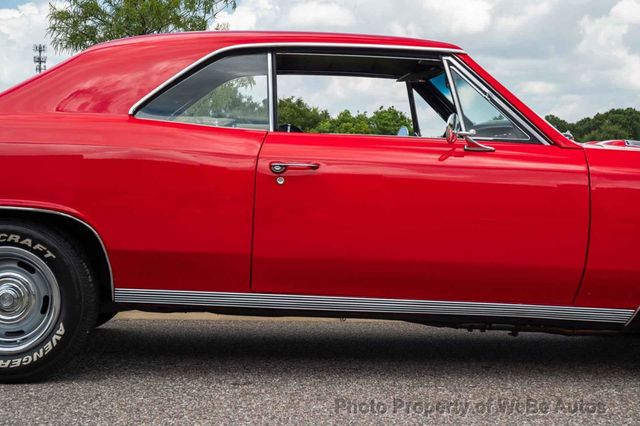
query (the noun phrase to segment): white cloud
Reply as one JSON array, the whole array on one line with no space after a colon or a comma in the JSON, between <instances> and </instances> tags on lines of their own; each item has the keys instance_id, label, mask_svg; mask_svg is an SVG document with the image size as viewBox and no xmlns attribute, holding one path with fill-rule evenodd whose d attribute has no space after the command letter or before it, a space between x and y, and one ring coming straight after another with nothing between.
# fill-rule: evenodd
<instances>
[{"instance_id":1,"label":"white cloud","mask_svg":"<svg viewBox=\"0 0 640 426\"><path fill-rule=\"evenodd\" d=\"M495 1L483 0L422 0L421 4L425 10L426 14L418 14L422 17L432 23L436 22L450 32L457 32L461 34L476 34L486 30L490 26L492 19L492 12L495 5ZM411 8L407 9L400 8L400 10L411 10Z\"/></svg>"},{"instance_id":2,"label":"white cloud","mask_svg":"<svg viewBox=\"0 0 640 426\"><path fill-rule=\"evenodd\" d=\"M630 90L640 90L640 54L636 54L631 51L631 46L625 45L625 35L629 32L631 25L640 25L640 0L621 0L613 7L607 15L595 18L586 15L581 21L580 26L583 37L577 49L580 54L588 56L598 77L598 82L608 81L614 86Z\"/></svg>"},{"instance_id":3,"label":"white cloud","mask_svg":"<svg viewBox=\"0 0 640 426\"><path fill-rule=\"evenodd\" d=\"M0 9L0 90L10 87L31 76L35 73L35 66L32 61L33 55L32 48L35 43L49 43L46 34L48 6L48 1L42 0L35 2L30 2L11 9ZM62 60L61 56L49 49L47 66L51 66Z\"/></svg>"},{"instance_id":4,"label":"white cloud","mask_svg":"<svg viewBox=\"0 0 640 426\"><path fill-rule=\"evenodd\" d=\"M223 12L218 15L219 22L225 22L229 24L231 29L235 29L252 30L257 28L261 22L270 17L279 16L281 12L275 1L269 0L253 0L239 4L235 11L231 12Z\"/></svg>"},{"instance_id":5,"label":"white cloud","mask_svg":"<svg viewBox=\"0 0 640 426\"><path fill-rule=\"evenodd\" d=\"M320 25L330 27L348 27L354 25L356 20L351 11L335 3L312 1L297 4L291 8L287 16L287 21L293 26L316 26Z\"/></svg>"},{"instance_id":6,"label":"white cloud","mask_svg":"<svg viewBox=\"0 0 640 426\"><path fill-rule=\"evenodd\" d=\"M611 9L610 16L617 21L624 22L628 24L640 24L640 3L636 0L622 0Z\"/></svg>"},{"instance_id":7,"label":"white cloud","mask_svg":"<svg viewBox=\"0 0 640 426\"><path fill-rule=\"evenodd\" d=\"M501 31L512 32L516 32L525 25L531 25L537 19L543 18L553 12L554 7L558 2L558 0L541 0L537 2L528 2L518 13L508 14L501 16L496 19L496 26Z\"/></svg>"},{"instance_id":8,"label":"white cloud","mask_svg":"<svg viewBox=\"0 0 640 426\"><path fill-rule=\"evenodd\" d=\"M522 83L518 87L518 91L523 94L540 95L546 95L555 94L557 87L555 84L543 81L527 81Z\"/></svg>"},{"instance_id":9,"label":"white cloud","mask_svg":"<svg viewBox=\"0 0 640 426\"><path fill-rule=\"evenodd\" d=\"M542 115L553 112L568 120L574 120L614 107L639 106L640 100L640 48L637 43L637 36L640 32L640 0L425 0L270 0L240 0L236 12L220 14L220 21L229 23L232 30L271 30L342 31L356 33L398 35L448 41L463 47L494 75ZM31 0L31 4L9 9L0 9L0 90L16 83L33 74L31 44L45 41L47 0ZM49 65L59 61L60 57L49 53Z\"/></svg>"}]
</instances>

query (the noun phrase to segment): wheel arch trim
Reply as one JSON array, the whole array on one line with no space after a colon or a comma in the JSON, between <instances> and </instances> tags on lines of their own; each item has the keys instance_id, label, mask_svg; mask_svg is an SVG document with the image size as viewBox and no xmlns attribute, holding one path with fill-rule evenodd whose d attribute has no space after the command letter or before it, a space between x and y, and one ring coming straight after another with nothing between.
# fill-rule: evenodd
<instances>
[{"instance_id":1,"label":"wheel arch trim","mask_svg":"<svg viewBox=\"0 0 640 426\"><path fill-rule=\"evenodd\" d=\"M99 243L101 249L105 260L109 277L109 287L112 302L115 298L115 288L113 275L113 271L107 249L102 238L95 228L84 220L77 217L71 214L48 208L19 206L5 205L0 205L0 211L7 211L26 212L46 214L54 215L75 221L90 231Z\"/></svg>"}]
</instances>

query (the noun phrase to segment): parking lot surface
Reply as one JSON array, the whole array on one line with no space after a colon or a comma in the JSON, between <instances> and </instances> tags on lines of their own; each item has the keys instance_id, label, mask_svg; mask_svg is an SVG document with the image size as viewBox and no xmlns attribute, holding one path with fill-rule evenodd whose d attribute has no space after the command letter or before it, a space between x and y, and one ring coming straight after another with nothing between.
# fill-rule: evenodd
<instances>
[{"instance_id":1,"label":"parking lot surface","mask_svg":"<svg viewBox=\"0 0 640 426\"><path fill-rule=\"evenodd\" d=\"M568 337L526 333L514 338L501 331L484 333L432 328L402 322L276 319L270 320L217 318L210 320L176 315L163 319L116 319L94 332L86 353L65 373L45 383L0 386L0 424L170 424L339 424L498 423L631 424L640 422L640 338L602 337Z\"/></svg>"}]
</instances>

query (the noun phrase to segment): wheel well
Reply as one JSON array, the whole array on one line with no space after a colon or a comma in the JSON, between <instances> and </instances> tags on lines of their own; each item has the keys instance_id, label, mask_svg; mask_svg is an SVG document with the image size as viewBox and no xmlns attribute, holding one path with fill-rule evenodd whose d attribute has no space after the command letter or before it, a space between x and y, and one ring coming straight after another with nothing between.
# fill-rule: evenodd
<instances>
[{"instance_id":1,"label":"wheel well","mask_svg":"<svg viewBox=\"0 0 640 426\"><path fill-rule=\"evenodd\" d=\"M0 218L10 219L13 218L33 221L47 226L51 226L69 235L75 242L79 243L96 277L99 290L99 295L101 304L108 304L113 301L112 290L112 280L111 271L106 251L100 239L90 227L80 220L64 215L53 212L31 210L11 209L4 209L0 208Z\"/></svg>"}]
</instances>

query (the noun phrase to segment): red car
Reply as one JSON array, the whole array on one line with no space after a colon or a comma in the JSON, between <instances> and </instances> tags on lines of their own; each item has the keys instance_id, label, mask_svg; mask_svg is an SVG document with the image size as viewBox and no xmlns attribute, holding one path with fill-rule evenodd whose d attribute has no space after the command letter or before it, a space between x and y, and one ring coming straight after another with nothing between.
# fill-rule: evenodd
<instances>
[{"instance_id":1,"label":"red car","mask_svg":"<svg viewBox=\"0 0 640 426\"><path fill-rule=\"evenodd\" d=\"M207 32L138 37L99 45L0 95L0 343L0 381L36 380L57 370L77 352L93 329L123 310L206 311L228 314L360 317L404 320L439 326L567 333L630 333L638 328L637 310L640 305L640 263L635 257L640 236L640 141L579 144L560 133L520 101L457 46L439 42L389 37L311 33Z\"/></svg>"}]
</instances>

